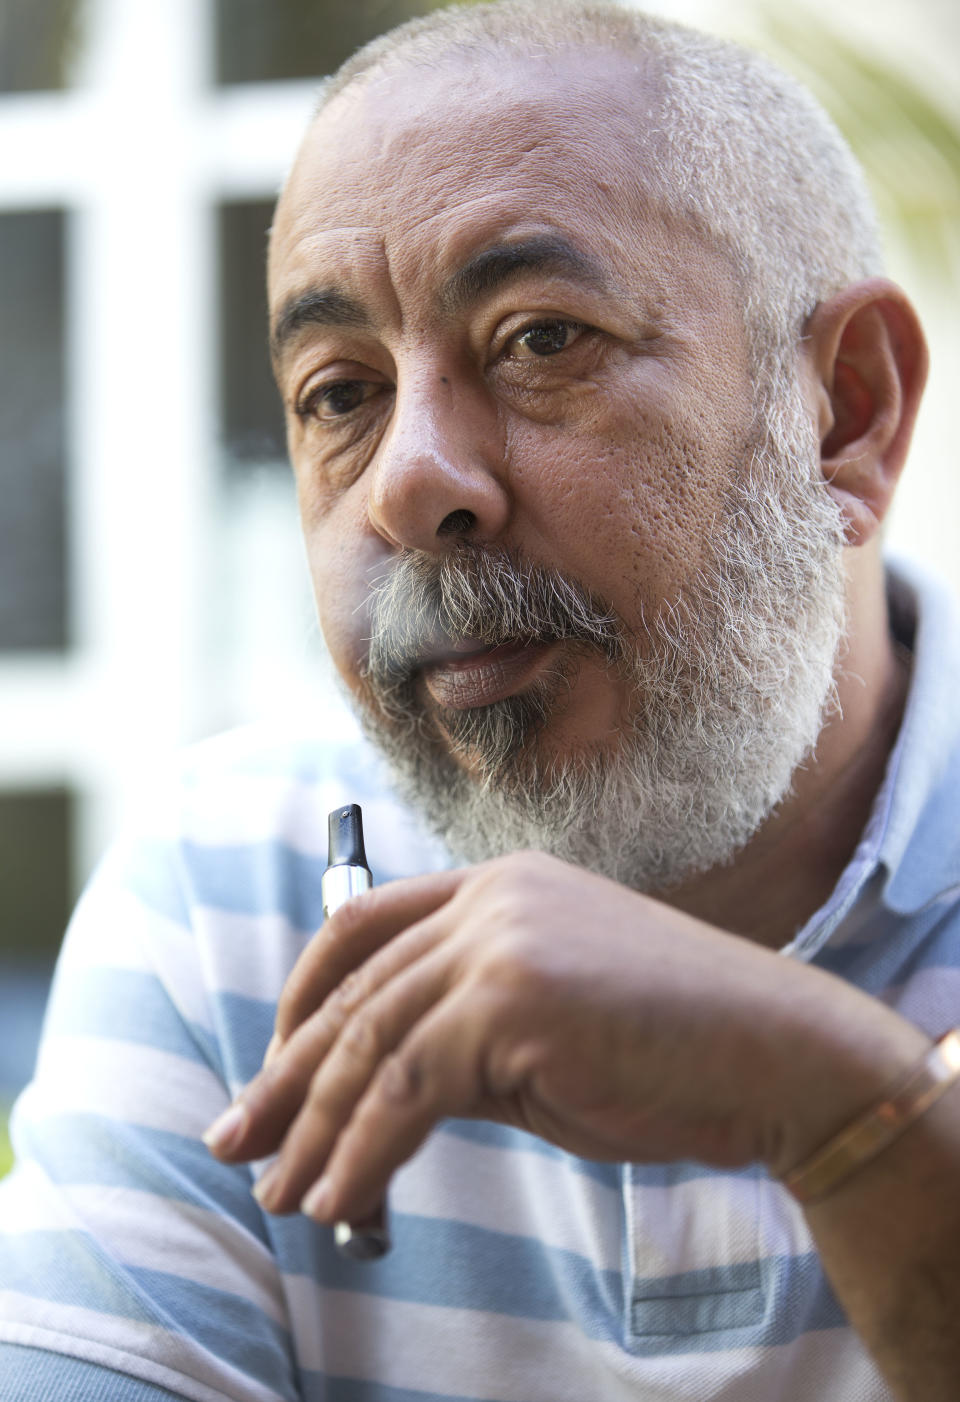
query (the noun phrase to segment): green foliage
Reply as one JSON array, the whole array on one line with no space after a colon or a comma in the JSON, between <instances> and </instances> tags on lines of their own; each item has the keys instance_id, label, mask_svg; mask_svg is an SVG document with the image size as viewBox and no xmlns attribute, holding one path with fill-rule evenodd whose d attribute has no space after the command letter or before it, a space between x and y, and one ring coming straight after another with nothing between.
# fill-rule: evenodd
<instances>
[{"instance_id":1,"label":"green foliage","mask_svg":"<svg viewBox=\"0 0 960 1402\"><path fill-rule=\"evenodd\" d=\"M960 221L960 118L955 100L912 64L890 49L872 50L842 27L844 21L829 18L822 7L799 3L789 7L750 6L757 40L779 65L794 72L818 98L845 136L863 166L883 222L899 230L915 259L932 273L954 278L960 261L957 232Z\"/></svg>"},{"instance_id":2,"label":"green foliage","mask_svg":"<svg viewBox=\"0 0 960 1402\"><path fill-rule=\"evenodd\" d=\"M13 1162L13 1156L8 1134L7 1121L8 1112L6 1107L0 1106L0 1179L8 1172Z\"/></svg>"}]
</instances>

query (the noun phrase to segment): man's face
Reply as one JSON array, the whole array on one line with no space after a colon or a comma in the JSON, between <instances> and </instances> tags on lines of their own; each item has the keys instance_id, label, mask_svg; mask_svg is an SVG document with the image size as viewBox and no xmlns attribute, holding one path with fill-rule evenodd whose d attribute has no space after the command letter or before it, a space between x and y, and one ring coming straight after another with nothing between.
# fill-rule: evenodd
<instances>
[{"instance_id":1,"label":"man's face","mask_svg":"<svg viewBox=\"0 0 960 1402\"><path fill-rule=\"evenodd\" d=\"M374 591L395 576L417 616L406 620L398 672L406 670L404 707L445 773L506 782L506 769L483 765L483 717L501 715L507 729L530 722L521 744L538 752L540 781L575 762L615 757L638 716L637 671L621 664L623 652L663 664L650 633L714 567L715 540L756 437L747 353L733 276L722 255L684 224L667 221L643 191L643 121L654 99L627 61L598 51L542 63L520 58L396 71L348 89L325 110L309 135L277 212L271 257L270 294L275 359L320 620L338 671L375 726L388 736L393 722L368 674ZM589 641L570 623L487 628L482 605L437 612L434 593L405 593L410 567L433 579L435 564L477 557L558 573L616 636L612 647ZM464 587L471 596L496 588L482 571ZM535 724L522 710L529 697L537 701Z\"/></svg>"},{"instance_id":2,"label":"man's face","mask_svg":"<svg viewBox=\"0 0 960 1402\"><path fill-rule=\"evenodd\" d=\"M609 602L632 630L674 596L698 564L747 438L751 403L734 286L725 264L686 229L667 226L637 191L635 118L610 100L619 63L597 54L588 66L561 64L546 89L543 69L518 61L488 70L409 70L332 104L309 140L278 213L270 284L274 318L295 299L322 292L339 297L303 310L278 365L309 556L323 629L340 672L356 690L370 624L363 605L368 579L407 547L443 556L458 544L457 513L471 513L468 539L559 566ZM557 725L557 742L599 734L616 725L624 698L600 662L584 666ZM479 662L427 672L424 705L492 697L489 673ZM503 660L501 686L523 685L557 661L553 648Z\"/></svg>"}]
</instances>

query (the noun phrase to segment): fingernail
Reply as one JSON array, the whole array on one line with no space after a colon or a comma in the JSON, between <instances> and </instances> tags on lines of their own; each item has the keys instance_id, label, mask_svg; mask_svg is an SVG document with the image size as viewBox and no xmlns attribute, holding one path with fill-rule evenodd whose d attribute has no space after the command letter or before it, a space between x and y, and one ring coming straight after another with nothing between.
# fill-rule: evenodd
<instances>
[{"instance_id":1,"label":"fingernail","mask_svg":"<svg viewBox=\"0 0 960 1402\"><path fill-rule=\"evenodd\" d=\"M243 1134L249 1121L249 1114L241 1101L235 1101L203 1134L202 1139L209 1149L215 1152L225 1152L236 1146Z\"/></svg>"},{"instance_id":2,"label":"fingernail","mask_svg":"<svg viewBox=\"0 0 960 1402\"><path fill-rule=\"evenodd\" d=\"M266 1169L254 1185L252 1191L254 1196L258 1202L266 1211L270 1211L277 1196L282 1174L278 1160L274 1161Z\"/></svg>"},{"instance_id":3,"label":"fingernail","mask_svg":"<svg viewBox=\"0 0 960 1402\"><path fill-rule=\"evenodd\" d=\"M283 1045L283 1040L278 1033L274 1033L267 1047L263 1060L263 1066L267 1067L279 1052Z\"/></svg>"},{"instance_id":4,"label":"fingernail","mask_svg":"<svg viewBox=\"0 0 960 1402\"><path fill-rule=\"evenodd\" d=\"M305 1215L322 1221L327 1215L332 1193L331 1185L327 1177L321 1177L311 1188L303 1198L300 1205L302 1211Z\"/></svg>"}]
</instances>

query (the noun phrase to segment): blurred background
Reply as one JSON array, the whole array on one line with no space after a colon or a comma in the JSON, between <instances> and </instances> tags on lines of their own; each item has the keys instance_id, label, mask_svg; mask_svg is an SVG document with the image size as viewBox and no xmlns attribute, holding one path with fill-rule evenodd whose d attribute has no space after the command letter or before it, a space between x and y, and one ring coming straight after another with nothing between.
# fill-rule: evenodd
<instances>
[{"instance_id":1,"label":"blurred background","mask_svg":"<svg viewBox=\"0 0 960 1402\"><path fill-rule=\"evenodd\" d=\"M337 723L301 555L279 414L264 346L263 256L273 200L315 99L316 80L372 35L435 6L396 0L0 0L0 1114L30 1073L49 972L72 902L101 851L180 746L227 727L289 708ZM960 502L953 417L960 372L957 290L960 279L960 7L950 0L665 0L646 6L760 46L808 81L842 127L866 167L885 223L891 272L913 295L931 335L934 371L912 462L890 531L892 547L926 559L960 587Z\"/></svg>"}]
</instances>

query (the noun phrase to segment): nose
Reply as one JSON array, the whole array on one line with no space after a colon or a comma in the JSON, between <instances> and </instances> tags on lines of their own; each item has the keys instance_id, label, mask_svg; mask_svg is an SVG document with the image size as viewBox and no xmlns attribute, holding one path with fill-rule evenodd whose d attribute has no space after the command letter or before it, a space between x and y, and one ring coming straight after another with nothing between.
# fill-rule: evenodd
<instances>
[{"instance_id":1,"label":"nose","mask_svg":"<svg viewBox=\"0 0 960 1402\"><path fill-rule=\"evenodd\" d=\"M453 384L450 377L435 374L410 387L398 384L392 420L373 463L368 509L373 528L393 545L441 554L461 539L488 543L500 536L510 517L511 505L504 478L503 437L494 406L487 404L482 389L473 390Z\"/></svg>"}]
</instances>

